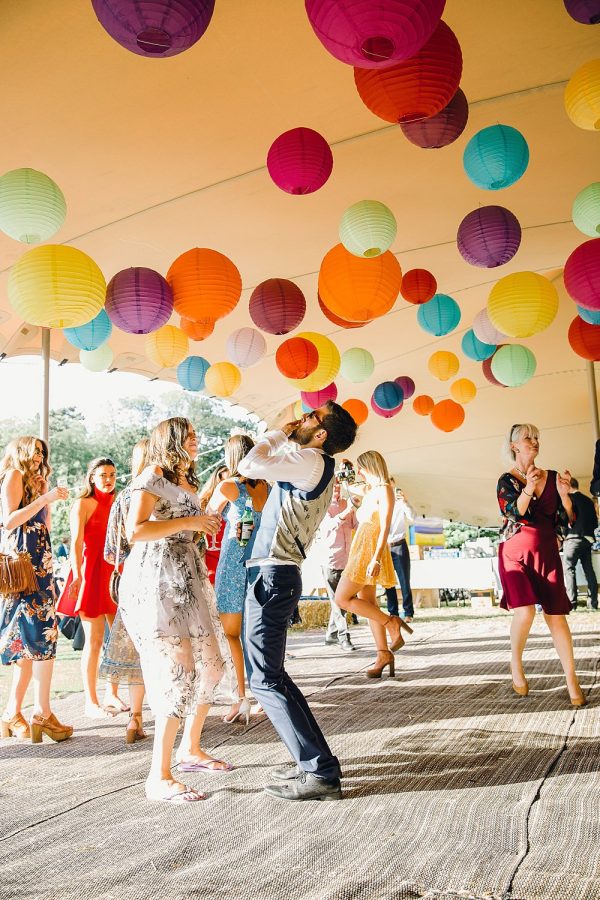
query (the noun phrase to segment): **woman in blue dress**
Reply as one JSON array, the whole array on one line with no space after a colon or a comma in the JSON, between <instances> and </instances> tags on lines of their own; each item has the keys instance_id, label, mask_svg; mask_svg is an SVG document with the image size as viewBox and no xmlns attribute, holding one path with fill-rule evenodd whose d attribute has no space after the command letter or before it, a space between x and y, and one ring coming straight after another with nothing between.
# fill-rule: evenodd
<instances>
[{"instance_id":1,"label":"woman in blue dress","mask_svg":"<svg viewBox=\"0 0 600 900\"><path fill-rule=\"evenodd\" d=\"M246 588L246 572L245 563L250 556L260 517L268 496L268 484L263 481L242 478L239 474L238 465L254 445L254 441L247 435L234 435L225 443L225 463L231 476L218 485L209 504L210 511L224 515L226 523L215 581L217 607L229 645L235 668L238 687L239 702L233 704L223 721L229 725L241 718L248 725L250 714L250 703L245 694L245 681L244 658L241 640L242 614ZM247 507L252 512L253 528L249 541L242 547L241 540L241 521Z\"/></svg>"}]
</instances>

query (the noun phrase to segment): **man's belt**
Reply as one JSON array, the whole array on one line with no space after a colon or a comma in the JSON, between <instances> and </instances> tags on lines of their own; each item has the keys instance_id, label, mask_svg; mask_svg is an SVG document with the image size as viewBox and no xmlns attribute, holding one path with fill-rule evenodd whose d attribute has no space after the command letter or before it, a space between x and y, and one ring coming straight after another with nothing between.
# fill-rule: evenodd
<instances>
[{"instance_id":1,"label":"man's belt","mask_svg":"<svg viewBox=\"0 0 600 900\"><path fill-rule=\"evenodd\" d=\"M391 542L389 546L394 547L406 542L406 538L402 538L398 540Z\"/></svg>"}]
</instances>

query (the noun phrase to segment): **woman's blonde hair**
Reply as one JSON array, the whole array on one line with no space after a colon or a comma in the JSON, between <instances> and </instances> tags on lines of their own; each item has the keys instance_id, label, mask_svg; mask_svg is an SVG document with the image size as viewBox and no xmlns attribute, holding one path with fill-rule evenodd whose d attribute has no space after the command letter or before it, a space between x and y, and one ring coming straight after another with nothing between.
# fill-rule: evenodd
<instances>
[{"instance_id":1,"label":"woman's blonde hair","mask_svg":"<svg viewBox=\"0 0 600 900\"><path fill-rule=\"evenodd\" d=\"M106 466L113 467L116 471L116 466L112 459L105 457L94 458L88 465L83 487L79 495L80 500L81 499L92 497L94 492L94 487L92 483L95 472L100 468Z\"/></svg>"},{"instance_id":2,"label":"woman's blonde hair","mask_svg":"<svg viewBox=\"0 0 600 900\"><path fill-rule=\"evenodd\" d=\"M377 450L370 450L360 454L357 458L357 465L371 474L376 476L384 483L390 483L390 476L386 462L382 455Z\"/></svg>"},{"instance_id":3,"label":"woman's blonde hair","mask_svg":"<svg viewBox=\"0 0 600 900\"><path fill-rule=\"evenodd\" d=\"M132 449L131 462L131 477L133 478L140 474L148 464L150 438L144 437L136 442ZM137 452L140 454L140 459L135 472L134 469L134 458Z\"/></svg>"},{"instance_id":4,"label":"woman's blonde hair","mask_svg":"<svg viewBox=\"0 0 600 900\"><path fill-rule=\"evenodd\" d=\"M4 456L0 462L0 484L3 480L7 472L14 469L21 473L23 480L23 505L27 505L34 499L40 495L40 491L36 481L38 475L47 480L52 471L48 461L49 452L47 443L39 437L29 436L23 436L10 441L6 448ZM34 465L33 458L38 442L41 446L43 459L41 464L37 469Z\"/></svg>"},{"instance_id":5,"label":"woman's blonde hair","mask_svg":"<svg viewBox=\"0 0 600 900\"><path fill-rule=\"evenodd\" d=\"M198 496L200 503L202 509L206 509L219 483L228 476L228 470L226 465L220 464L213 471L203 486Z\"/></svg>"},{"instance_id":6,"label":"woman's blonde hair","mask_svg":"<svg viewBox=\"0 0 600 900\"><path fill-rule=\"evenodd\" d=\"M518 423L511 426L510 430L503 443L503 454L508 462L514 463L516 457L511 444L525 437L534 438L539 442L539 430L535 425L528 423Z\"/></svg>"},{"instance_id":7,"label":"woman's blonde hair","mask_svg":"<svg viewBox=\"0 0 600 900\"><path fill-rule=\"evenodd\" d=\"M163 471L164 476L170 483L179 484L180 479L186 479L194 488L199 488L200 483L195 471L195 463L183 446L189 434L191 423L188 419L181 417L174 417L161 422L155 427L150 436L148 454L148 464L158 465Z\"/></svg>"},{"instance_id":8,"label":"woman's blonde hair","mask_svg":"<svg viewBox=\"0 0 600 900\"><path fill-rule=\"evenodd\" d=\"M249 435L243 434L239 434L230 436L225 444L225 464L229 471L229 477L235 478L240 476L238 469L239 463L250 451L255 445L254 441ZM249 482L253 485L253 480Z\"/></svg>"}]
</instances>

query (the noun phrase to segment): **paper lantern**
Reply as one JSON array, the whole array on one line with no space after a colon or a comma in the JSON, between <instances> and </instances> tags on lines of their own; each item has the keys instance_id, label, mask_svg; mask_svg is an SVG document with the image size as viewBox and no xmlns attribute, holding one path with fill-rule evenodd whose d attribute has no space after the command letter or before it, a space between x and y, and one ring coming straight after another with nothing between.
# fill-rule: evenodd
<instances>
[{"instance_id":1,"label":"paper lantern","mask_svg":"<svg viewBox=\"0 0 600 900\"><path fill-rule=\"evenodd\" d=\"M112 332L112 324L105 310L103 308L94 319L83 325L73 328L68 328L64 329L64 335L68 342L79 349L84 350L89 352L97 349L108 340Z\"/></svg>"},{"instance_id":2,"label":"paper lantern","mask_svg":"<svg viewBox=\"0 0 600 900\"><path fill-rule=\"evenodd\" d=\"M447 335L457 327L461 318L460 308L454 299L444 294L436 294L430 301L419 306L417 313L417 321L420 327L427 332L436 336Z\"/></svg>"},{"instance_id":3,"label":"paper lantern","mask_svg":"<svg viewBox=\"0 0 600 900\"><path fill-rule=\"evenodd\" d=\"M487 308L484 308L474 317L472 329L475 336L478 340L489 345L500 345L507 336L494 327L489 318Z\"/></svg>"},{"instance_id":4,"label":"paper lantern","mask_svg":"<svg viewBox=\"0 0 600 900\"><path fill-rule=\"evenodd\" d=\"M600 326L586 322L578 316L572 322L568 331L568 336L569 344L576 354L585 359L591 361L596 361L600 360Z\"/></svg>"},{"instance_id":5,"label":"paper lantern","mask_svg":"<svg viewBox=\"0 0 600 900\"><path fill-rule=\"evenodd\" d=\"M171 288L165 279L157 272L151 269L142 267L134 267L119 272L113 276L107 287L105 309L112 322L123 331L134 334L147 334L156 330L167 323L173 311L173 300Z\"/></svg>"},{"instance_id":6,"label":"paper lantern","mask_svg":"<svg viewBox=\"0 0 600 900\"><path fill-rule=\"evenodd\" d=\"M231 313L236 306L241 296L242 284L240 273L235 265L229 258L217 251L207 248L193 248L180 255L172 264L167 273L167 280L173 292L174 308L182 317L198 322L215 321Z\"/></svg>"},{"instance_id":7,"label":"paper lantern","mask_svg":"<svg viewBox=\"0 0 600 900\"><path fill-rule=\"evenodd\" d=\"M435 404L430 415L432 424L441 431L449 433L457 429L463 424L465 417L465 412L461 405L453 400L449 399L445 399Z\"/></svg>"},{"instance_id":8,"label":"paper lantern","mask_svg":"<svg viewBox=\"0 0 600 900\"><path fill-rule=\"evenodd\" d=\"M319 190L329 179L333 166L333 156L330 146L322 135L310 128L298 127L282 133L272 144L267 154L267 168L272 180L281 190L293 195L308 194Z\"/></svg>"},{"instance_id":9,"label":"paper lantern","mask_svg":"<svg viewBox=\"0 0 600 900\"><path fill-rule=\"evenodd\" d=\"M420 395L414 398L412 406L415 413L422 416L429 416L435 404L434 403L433 398L428 395Z\"/></svg>"},{"instance_id":10,"label":"paper lantern","mask_svg":"<svg viewBox=\"0 0 600 900\"><path fill-rule=\"evenodd\" d=\"M600 325L600 310L590 310L578 305L576 306L578 313L579 317L585 322L595 325Z\"/></svg>"},{"instance_id":11,"label":"paper lantern","mask_svg":"<svg viewBox=\"0 0 600 900\"><path fill-rule=\"evenodd\" d=\"M349 252L359 257L368 258L379 256L390 248L396 236L397 228L396 220L390 209L384 204L378 201L370 200L363 200L354 204L346 210L342 217L339 230L340 241Z\"/></svg>"},{"instance_id":12,"label":"paper lantern","mask_svg":"<svg viewBox=\"0 0 600 900\"><path fill-rule=\"evenodd\" d=\"M334 343L326 336L313 332L302 332L296 336L304 338L314 344L318 351L319 361L315 370L305 378L292 380L292 384L302 391L307 392L321 391L332 383L338 374L340 367L340 354Z\"/></svg>"},{"instance_id":13,"label":"paper lantern","mask_svg":"<svg viewBox=\"0 0 600 900\"><path fill-rule=\"evenodd\" d=\"M205 374L205 391L209 394L219 397L226 397L230 396L240 387L242 378L239 369L232 363L223 361L215 363L208 368Z\"/></svg>"},{"instance_id":14,"label":"paper lantern","mask_svg":"<svg viewBox=\"0 0 600 900\"><path fill-rule=\"evenodd\" d=\"M403 393L404 400L408 400L411 396L412 397L415 391L415 382L411 377L407 376L400 376L394 379L395 383L400 387Z\"/></svg>"},{"instance_id":15,"label":"paper lantern","mask_svg":"<svg viewBox=\"0 0 600 900\"><path fill-rule=\"evenodd\" d=\"M306 12L317 37L332 56L345 63L363 68L379 68L387 66L396 61L407 59L415 55L432 35L441 18L446 0L413 0L409 3L398 0L380 0L376 4L369 0L305 0Z\"/></svg>"},{"instance_id":16,"label":"paper lantern","mask_svg":"<svg viewBox=\"0 0 600 900\"><path fill-rule=\"evenodd\" d=\"M600 237L585 242L576 248L567 259L564 269L564 281L567 292L576 303L588 309L600 310Z\"/></svg>"},{"instance_id":17,"label":"paper lantern","mask_svg":"<svg viewBox=\"0 0 600 900\"><path fill-rule=\"evenodd\" d=\"M44 327L70 328L85 324L95 317L105 304L106 282L100 269L88 255L73 247L62 245L44 245L27 251L11 268L8 279L8 297L12 308L28 323Z\"/></svg>"},{"instance_id":18,"label":"paper lantern","mask_svg":"<svg viewBox=\"0 0 600 900\"><path fill-rule=\"evenodd\" d=\"M92 6L101 25L118 44L135 54L147 57L171 57L188 49L200 39L209 25L214 9L215 0L172 0L160 2L156 0L92 0Z\"/></svg>"},{"instance_id":19,"label":"paper lantern","mask_svg":"<svg viewBox=\"0 0 600 900\"><path fill-rule=\"evenodd\" d=\"M447 106L458 89L462 72L462 55L460 46L453 32L444 22L440 21L431 37L418 53L404 61L384 69L373 69L355 68L354 73L356 87L363 102L373 113L382 119L394 123L413 122L433 116Z\"/></svg>"},{"instance_id":20,"label":"paper lantern","mask_svg":"<svg viewBox=\"0 0 600 900\"><path fill-rule=\"evenodd\" d=\"M564 98L566 112L573 123L582 129L594 131L600 129L600 57L583 64L573 75L566 86Z\"/></svg>"},{"instance_id":21,"label":"paper lantern","mask_svg":"<svg viewBox=\"0 0 600 900\"><path fill-rule=\"evenodd\" d=\"M81 365L88 370L92 372L99 372L108 370L113 362L113 352L109 345L105 343L96 349L88 350L81 349L79 355Z\"/></svg>"},{"instance_id":22,"label":"paper lantern","mask_svg":"<svg viewBox=\"0 0 600 900\"><path fill-rule=\"evenodd\" d=\"M349 381L355 383L360 383L366 381L372 374L374 370L375 364L374 358L368 350L361 348L350 348L342 354L341 359L340 374Z\"/></svg>"},{"instance_id":23,"label":"paper lantern","mask_svg":"<svg viewBox=\"0 0 600 900\"><path fill-rule=\"evenodd\" d=\"M322 389L315 391L301 391L301 398L304 406L310 411L318 408L329 401L335 402L338 395L336 384L332 383Z\"/></svg>"},{"instance_id":24,"label":"paper lantern","mask_svg":"<svg viewBox=\"0 0 600 900\"><path fill-rule=\"evenodd\" d=\"M185 390L197 392L202 391L205 387L205 377L206 373L210 367L210 363L204 357L191 355L185 358L177 367L177 379L179 383Z\"/></svg>"},{"instance_id":25,"label":"paper lantern","mask_svg":"<svg viewBox=\"0 0 600 900\"><path fill-rule=\"evenodd\" d=\"M583 24L590 25L600 23L600 0L564 0L565 7L570 16L576 21Z\"/></svg>"},{"instance_id":26,"label":"paper lantern","mask_svg":"<svg viewBox=\"0 0 600 900\"><path fill-rule=\"evenodd\" d=\"M448 380L454 376L459 370L460 365L458 357L453 352L441 350L433 353L428 360L428 368L432 375L439 380L444 381Z\"/></svg>"},{"instance_id":27,"label":"paper lantern","mask_svg":"<svg viewBox=\"0 0 600 900\"><path fill-rule=\"evenodd\" d=\"M189 353L189 339L177 326L165 325L146 336L145 347L146 354L151 361L161 368L171 368L177 366Z\"/></svg>"},{"instance_id":28,"label":"paper lantern","mask_svg":"<svg viewBox=\"0 0 600 900\"><path fill-rule=\"evenodd\" d=\"M373 392L373 398L375 402L381 409L388 410L394 409L403 403L404 397L402 389L393 381L386 381L377 385Z\"/></svg>"},{"instance_id":29,"label":"paper lantern","mask_svg":"<svg viewBox=\"0 0 600 900\"><path fill-rule=\"evenodd\" d=\"M425 303L432 299L437 290L437 282L434 276L428 271L424 269L411 269L403 276L400 290L404 299L413 304L420 304Z\"/></svg>"},{"instance_id":30,"label":"paper lantern","mask_svg":"<svg viewBox=\"0 0 600 900\"><path fill-rule=\"evenodd\" d=\"M29 168L19 168L5 173L0 179L0 229L11 238L27 244L34 244L52 238L63 224L66 216L66 203L63 193L55 182L42 172Z\"/></svg>"},{"instance_id":31,"label":"paper lantern","mask_svg":"<svg viewBox=\"0 0 600 900\"><path fill-rule=\"evenodd\" d=\"M600 233L600 181L592 183L579 192L574 201L572 211L573 222L578 229L585 234L596 238Z\"/></svg>"},{"instance_id":32,"label":"paper lantern","mask_svg":"<svg viewBox=\"0 0 600 900\"><path fill-rule=\"evenodd\" d=\"M215 326L214 320L208 319L198 322L182 317L180 321L180 327L185 334L191 339L196 341L200 341L205 339L213 333Z\"/></svg>"},{"instance_id":33,"label":"paper lantern","mask_svg":"<svg viewBox=\"0 0 600 900\"><path fill-rule=\"evenodd\" d=\"M364 424L368 417L368 406L361 400L352 398L345 401L341 406L351 415L357 426Z\"/></svg>"},{"instance_id":34,"label":"paper lantern","mask_svg":"<svg viewBox=\"0 0 600 900\"><path fill-rule=\"evenodd\" d=\"M419 121L400 124L401 129L406 138L414 144L424 149L440 149L455 142L465 129L468 119L469 109L467 99L460 87L448 104L438 113L430 117Z\"/></svg>"},{"instance_id":35,"label":"paper lantern","mask_svg":"<svg viewBox=\"0 0 600 900\"><path fill-rule=\"evenodd\" d=\"M287 378L304 379L316 370L319 360L319 356L316 346L310 341L304 338L295 337L283 341L276 351L275 360L278 370Z\"/></svg>"},{"instance_id":36,"label":"paper lantern","mask_svg":"<svg viewBox=\"0 0 600 900\"><path fill-rule=\"evenodd\" d=\"M495 378L492 372L491 366L493 358L493 354L491 357L482 362L482 372L484 376L489 383L495 386L503 388L507 388L507 385L503 384ZM496 348L499 349L506 344L501 344Z\"/></svg>"},{"instance_id":37,"label":"paper lantern","mask_svg":"<svg viewBox=\"0 0 600 900\"><path fill-rule=\"evenodd\" d=\"M402 279L400 266L395 256L389 251L377 257L369 259L360 259L347 251L342 244L338 244L327 253L321 264L318 283L318 290L322 301L333 314L350 321L366 322L385 315L393 306L397 298Z\"/></svg>"},{"instance_id":38,"label":"paper lantern","mask_svg":"<svg viewBox=\"0 0 600 900\"><path fill-rule=\"evenodd\" d=\"M499 124L484 128L474 135L468 143L463 154L463 165L468 178L478 187L488 190L498 190L508 187L521 178L527 168L529 160L529 149L524 137L518 130L510 126Z\"/></svg>"},{"instance_id":39,"label":"paper lantern","mask_svg":"<svg viewBox=\"0 0 600 900\"><path fill-rule=\"evenodd\" d=\"M335 324L346 329L355 328L361 328L370 322L351 322L333 314L324 304L319 295L317 295L319 307L324 316L330 321Z\"/></svg>"},{"instance_id":40,"label":"paper lantern","mask_svg":"<svg viewBox=\"0 0 600 900\"><path fill-rule=\"evenodd\" d=\"M235 330L229 337L227 341L227 354L230 360L240 368L247 368L257 364L265 355L267 348L266 342L262 334L258 331L249 327L246 327Z\"/></svg>"},{"instance_id":41,"label":"paper lantern","mask_svg":"<svg viewBox=\"0 0 600 900\"><path fill-rule=\"evenodd\" d=\"M392 409L384 409L377 404L373 396L371 396L370 401L371 407L376 414L386 419L391 418L398 414L401 410L403 406L403 401L396 407Z\"/></svg>"},{"instance_id":42,"label":"paper lantern","mask_svg":"<svg viewBox=\"0 0 600 900\"><path fill-rule=\"evenodd\" d=\"M473 330L469 329L463 336L461 343L461 349L465 356L472 360L480 362L491 357L496 349L496 344L488 344L481 341L476 337Z\"/></svg>"},{"instance_id":43,"label":"paper lantern","mask_svg":"<svg viewBox=\"0 0 600 900\"><path fill-rule=\"evenodd\" d=\"M503 265L515 256L521 242L521 227L515 215L504 207L491 205L478 208L467 214L460 224L457 235L457 244L460 254L469 264L480 267L491 268Z\"/></svg>"},{"instance_id":44,"label":"paper lantern","mask_svg":"<svg viewBox=\"0 0 600 900\"><path fill-rule=\"evenodd\" d=\"M470 402L475 398L477 391L475 384L470 379L462 378L454 382L450 387L450 392L454 400L461 404L465 404Z\"/></svg>"},{"instance_id":45,"label":"paper lantern","mask_svg":"<svg viewBox=\"0 0 600 900\"><path fill-rule=\"evenodd\" d=\"M306 301L304 295L298 286L291 281L281 278L271 278L259 284L252 292L249 303L249 310L250 316L257 327L271 334L279 335L286 334L298 327L303 320L306 310Z\"/></svg>"},{"instance_id":46,"label":"paper lantern","mask_svg":"<svg viewBox=\"0 0 600 900\"><path fill-rule=\"evenodd\" d=\"M496 283L490 293L488 301L488 315L493 325L510 337L524 338L540 332L549 326L556 316L559 304L558 292L552 283L545 277L533 272L518 272L505 276Z\"/></svg>"},{"instance_id":47,"label":"paper lantern","mask_svg":"<svg viewBox=\"0 0 600 900\"><path fill-rule=\"evenodd\" d=\"M305 411L301 400L295 402L293 406L292 416L292 420L295 421L299 420L301 418Z\"/></svg>"},{"instance_id":48,"label":"paper lantern","mask_svg":"<svg viewBox=\"0 0 600 900\"><path fill-rule=\"evenodd\" d=\"M506 344L498 349L491 360L491 372L499 382L509 387L515 387L523 385L533 377L536 369L536 360L534 354L525 346L513 344Z\"/></svg>"}]
</instances>

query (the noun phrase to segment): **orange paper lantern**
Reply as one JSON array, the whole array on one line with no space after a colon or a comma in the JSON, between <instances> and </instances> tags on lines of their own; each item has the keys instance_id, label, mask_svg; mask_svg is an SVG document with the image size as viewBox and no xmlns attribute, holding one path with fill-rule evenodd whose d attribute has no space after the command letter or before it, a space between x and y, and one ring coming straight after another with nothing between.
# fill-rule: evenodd
<instances>
[{"instance_id":1,"label":"orange paper lantern","mask_svg":"<svg viewBox=\"0 0 600 900\"><path fill-rule=\"evenodd\" d=\"M193 321L190 319L182 318L180 322L180 328L189 338L196 341L200 341L205 339L213 333L215 325L215 321L210 319L206 319L200 322Z\"/></svg>"},{"instance_id":2,"label":"orange paper lantern","mask_svg":"<svg viewBox=\"0 0 600 900\"><path fill-rule=\"evenodd\" d=\"M435 427L444 432L450 432L458 428L463 424L465 417L465 412L461 405L450 399L446 399L441 401L435 405L431 413L431 420Z\"/></svg>"},{"instance_id":3,"label":"orange paper lantern","mask_svg":"<svg viewBox=\"0 0 600 900\"><path fill-rule=\"evenodd\" d=\"M295 337L283 341L276 352L275 361L279 371L288 378L303 379L315 371L319 362L319 353L314 343L304 337Z\"/></svg>"},{"instance_id":4,"label":"orange paper lantern","mask_svg":"<svg viewBox=\"0 0 600 900\"><path fill-rule=\"evenodd\" d=\"M428 270L422 269L411 269L403 275L400 291L404 299L413 304L422 304L427 302L432 299L437 290L437 282L434 276Z\"/></svg>"},{"instance_id":5,"label":"orange paper lantern","mask_svg":"<svg viewBox=\"0 0 600 900\"><path fill-rule=\"evenodd\" d=\"M461 378L453 383L450 388L450 392L454 400L461 404L464 404L472 401L478 393L474 382L469 379Z\"/></svg>"},{"instance_id":6,"label":"orange paper lantern","mask_svg":"<svg viewBox=\"0 0 600 900\"><path fill-rule=\"evenodd\" d=\"M422 416L429 416L434 407L434 401L432 397L428 395L420 395L415 397L412 404L414 412Z\"/></svg>"},{"instance_id":7,"label":"orange paper lantern","mask_svg":"<svg viewBox=\"0 0 600 900\"><path fill-rule=\"evenodd\" d=\"M217 251L205 248L194 248L183 253L173 262L167 274L167 280L173 292L174 308L181 316L196 322L205 322L210 319L215 321L231 313L240 299L242 287L241 277L237 268L230 259Z\"/></svg>"},{"instance_id":8,"label":"orange paper lantern","mask_svg":"<svg viewBox=\"0 0 600 900\"><path fill-rule=\"evenodd\" d=\"M327 253L322 262L319 274L318 289L322 302L333 314L351 322L365 323L386 314L394 305L400 289L402 278L401 268L395 256L389 250L375 258L363 259L348 252L342 244L338 244Z\"/></svg>"},{"instance_id":9,"label":"orange paper lantern","mask_svg":"<svg viewBox=\"0 0 600 900\"><path fill-rule=\"evenodd\" d=\"M600 361L600 325L596 325L586 322L578 316L572 322L568 331L568 339L571 347L577 355L589 361Z\"/></svg>"},{"instance_id":10,"label":"orange paper lantern","mask_svg":"<svg viewBox=\"0 0 600 900\"><path fill-rule=\"evenodd\" d=\"M455 354L449 351L436 351L430 357L428 363L429 370L433 376L442 381L450 380L459 370L459 359Z\"/></svg>"},{"instance_id":11,"label":"orange paper lantern","mask_svg":"<svg viewBox=\"0 0 600 900\"><path fill-rule=\"evenodd\" d=\"M325 305L317 293L318 304L321 311L326 318L333 323L341 327L349 329L360 328L369 323L367 322L351 322L333 314Z\"/></svg>"},{"instance_id":12,"label":"orange paper lantern","mask_svg":"<svg viewBox=\"0 0 600 900\"><path fill-rule=\"evenodd\" d=\"M368 419L368 406L361 400L352 398L342 403L342 407L352 416L357 426L361 425Z\"/></svg>"}]
</instances>

